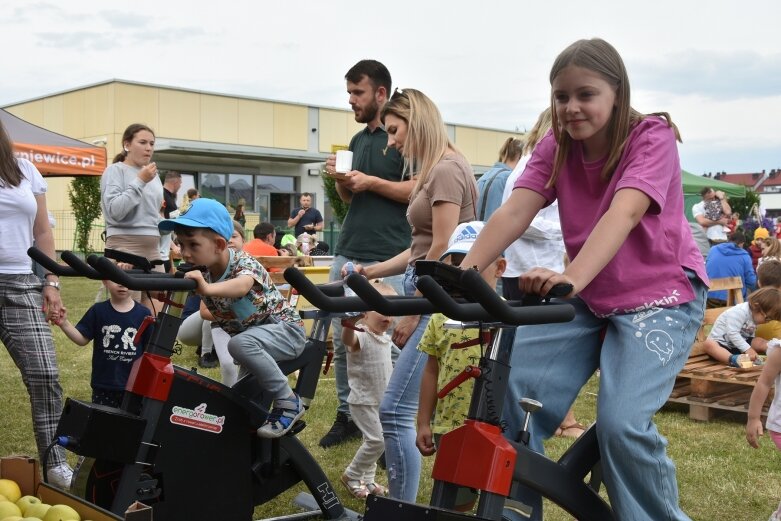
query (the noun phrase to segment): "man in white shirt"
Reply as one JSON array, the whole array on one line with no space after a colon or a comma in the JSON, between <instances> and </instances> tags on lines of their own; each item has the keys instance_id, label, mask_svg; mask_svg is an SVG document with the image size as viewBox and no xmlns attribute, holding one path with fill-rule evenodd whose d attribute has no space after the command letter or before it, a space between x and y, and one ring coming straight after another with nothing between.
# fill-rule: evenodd
<instances>
[{"instance_id":1,"label":"man in white shirt","mask_svg":"<svg viewBox=\"0 0 781 521\"><path fill-rule=\"evenodd\" d=\"M732 213L725 194L721 191L714 191L711 187L706 187L701 190L702 201L696 204L692 208L692 214L695 220L705 229L710 245L726 242L728 239L725 226L729 222L729 218ZM708 210L714 206L713 201L719 201L721 206L721 211L717 216Z\"/></svg>"}]
</instances>

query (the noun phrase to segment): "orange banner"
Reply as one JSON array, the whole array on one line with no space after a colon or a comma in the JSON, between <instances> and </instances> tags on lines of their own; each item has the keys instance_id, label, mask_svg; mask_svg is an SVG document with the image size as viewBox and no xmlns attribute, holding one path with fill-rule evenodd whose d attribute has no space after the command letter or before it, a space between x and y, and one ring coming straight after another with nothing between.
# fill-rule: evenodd
<instances>
[{"instance_id":1,"label":"orange banner","mask_svg":"<svg viewBox=\"0 0 781 521\"><path fill-rule=\"evenodd\" d=\"M68 147L19 143L15 142L13 146L16 157L24 158L33 163L44 176L53 176L58 175L69 176L92 175L101 175L107 166L106 149L101 147Z\"/></svg>"}]
</instances>

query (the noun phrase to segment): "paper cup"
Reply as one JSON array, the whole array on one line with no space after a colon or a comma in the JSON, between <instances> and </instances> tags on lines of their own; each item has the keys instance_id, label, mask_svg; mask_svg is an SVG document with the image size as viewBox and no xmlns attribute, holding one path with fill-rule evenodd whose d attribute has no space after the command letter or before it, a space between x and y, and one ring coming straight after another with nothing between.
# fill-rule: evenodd
<instances>
[{"instance_id":1,"label":"paper cup","mask_svg":"<svg viewBox=\"0 0 781 521\"><path fill-rule=\"evenodd\" d=\"M346 173L352 171L352 165L353 153L348 150L340 150L336 152L336 160L335 169L337 173Z\"/></svg>"}]
</instances>

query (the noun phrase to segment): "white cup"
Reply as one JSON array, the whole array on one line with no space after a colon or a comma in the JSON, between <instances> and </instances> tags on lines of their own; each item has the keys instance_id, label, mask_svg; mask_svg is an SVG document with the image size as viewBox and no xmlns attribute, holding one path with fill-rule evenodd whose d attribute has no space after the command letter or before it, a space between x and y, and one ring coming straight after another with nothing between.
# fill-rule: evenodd
<instances>
[{"instance_id":1,"label":"white cup","mask_svg":"<svg viewBox=\"0 0 781 521\"><path fill-rule=\"evenodd\" d=\"M346 173L352 171L352 166L353 152L346 150L338 150L336 153L336 160L335 169L337 173Z\"/></svg>"}]
</instances>

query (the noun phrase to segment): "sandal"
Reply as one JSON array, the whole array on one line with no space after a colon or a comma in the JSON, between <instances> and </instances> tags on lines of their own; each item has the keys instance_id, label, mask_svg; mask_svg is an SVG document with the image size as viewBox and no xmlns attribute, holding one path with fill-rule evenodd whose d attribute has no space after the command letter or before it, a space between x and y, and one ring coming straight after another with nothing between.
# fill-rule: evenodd
<instances>
[{"instance_id":1,"label":"sandal","mask_svg":"<svg viewBox=\"0 0 781 521\"><path fill-rule=\"evenodd\" d=\"M347 489L352 496L358 499L366 499L370 492L369 491L366 484L364 484L362 480L355 479L351 479L345 474L343 474L340 479Z\"/></svg>"},{"instance_id":2,"label":"sandal","mask_svg":"<svg viewBox=\"0 0 781 521\"><path fill-rule=\"evenodd\" d=\"M586 427L579 422L575 422L567 425L561 425L556 429L555 436L559 437L563 437L578 438L586 431ZM576 432L569 432L574 431Z\"/></svg>"},{"instance_id":3,"label":"sandal","mask_svg":"<svg viewBox=\"0 0 781 521\"><path fill-rule=\"evenodd\" d=\"M377 496L387 496L387 489L383 486L375 482L365 483L365 487L370 494Z\"/></svg>"}]
</instances>

